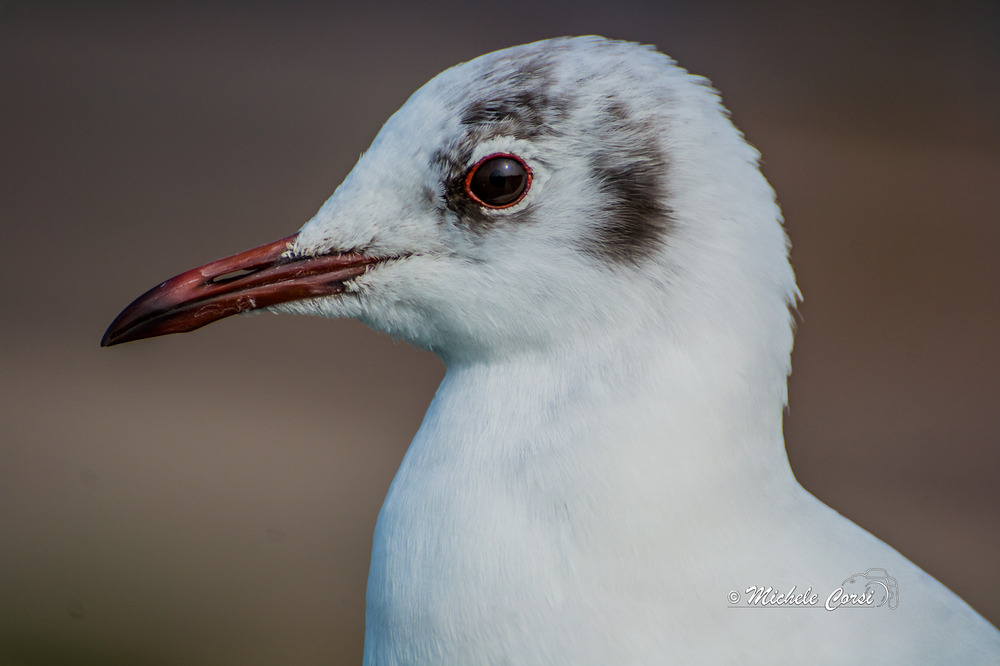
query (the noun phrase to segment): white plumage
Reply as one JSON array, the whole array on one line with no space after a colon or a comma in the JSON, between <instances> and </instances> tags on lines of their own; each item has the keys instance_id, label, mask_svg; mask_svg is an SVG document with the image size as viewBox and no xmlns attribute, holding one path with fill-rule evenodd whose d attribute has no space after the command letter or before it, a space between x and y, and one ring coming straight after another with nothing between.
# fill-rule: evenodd
<instances>
[{"instance_id":1,"label":"white plumage","mask_svg":"<svg viewBox=\"0 0 1000 666\"><path fill-rule=\"evenodd\" d=\"M798 485L787 463L781 427L794 329L790 314L798 296L778 206L757 165L757 153L745 142L708 84L648 47L588 37L545 41L489 54L446 71L421 88L389 121L343 184L289 245L286 261L350 252L379 259L333 293L266 303L278 311L352 317L440 355L448 372L398 472L378 519L367 596L365 664L1000 663L1000 633L952 593L891 548L816 500ZM497 155L520 159L531 176L521 200L492 208L470 194L467 177L484 159ZM897 581L898 606L822 609L827 598L849 575L881 568ZM819 593L819 605L778 608L747 604L749 586Z\"/></svg>"}]
</instances>

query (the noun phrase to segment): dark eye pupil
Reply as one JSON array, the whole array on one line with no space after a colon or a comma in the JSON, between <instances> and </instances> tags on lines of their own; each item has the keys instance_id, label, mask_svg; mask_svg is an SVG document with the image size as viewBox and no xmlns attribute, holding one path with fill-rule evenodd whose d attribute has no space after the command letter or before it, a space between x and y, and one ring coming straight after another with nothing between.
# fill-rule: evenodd
<instances>
[{"instance_id":1,"label":"dark eye pupil","mask_svg":"<svg viewBox=\"0 0 1000 666\"><path fill-rule=\"evenodd\" d=\"M487 159L477 165L467 180L467 186L469 193L483 204L493 207L503 207L511 205L520 200L527 188L529 181L529 175L524 163L510 156L495 156Z\"/></svg>"}]
</instances>

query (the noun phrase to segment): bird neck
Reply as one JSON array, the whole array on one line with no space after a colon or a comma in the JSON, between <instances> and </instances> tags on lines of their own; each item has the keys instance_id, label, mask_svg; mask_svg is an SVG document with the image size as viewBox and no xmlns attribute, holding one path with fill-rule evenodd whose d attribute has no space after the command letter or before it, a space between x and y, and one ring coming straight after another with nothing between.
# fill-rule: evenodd
<instances>
[{"instance_id":1,"label":"bird neck","mask_svg":"<svg viewBox=\"0 0 1000 666\"><path fill-rule=\"evenodd\" d=\"M782 434L782 417L785 395L786 371L761 352L723 334L707 334L693 342L686 336L682 347L665 335L651 337L646 330L643 335L625 334L587 345L573 344L558 350L478 363L451 364L408 455L429 464L456 465L474 475L481 474L489 485L507 482L527 492L611 495L640 488L676 506L714 492L718 485L783 483L791 480Z\"/></svg>"},{"instance_id":2,"label":"bird neck","mask_svg":"<svg viewBox=\"0 0 1000 666\"><path fill-rule=\"evenodd\" d=\"M537 623L539 636L567 629L558 622L586 605L627 621L662 608L662 599L679 593L673 566L696 561L709 563L722 540L779 506L792 478L783 449L781 423L785 376L779 367L751 362L756 355L738 345L727 349L722 337L710 334L683 346L644 328L644 334L605 338L602 343L569 344L557 350L474 363L452 362L385 500L376 528L368 588L367 639L372 645L409 632L417 641L440 629L441 635L481 636L483 625L505 630L522 622Z\"/></svg>"}]
</instances>

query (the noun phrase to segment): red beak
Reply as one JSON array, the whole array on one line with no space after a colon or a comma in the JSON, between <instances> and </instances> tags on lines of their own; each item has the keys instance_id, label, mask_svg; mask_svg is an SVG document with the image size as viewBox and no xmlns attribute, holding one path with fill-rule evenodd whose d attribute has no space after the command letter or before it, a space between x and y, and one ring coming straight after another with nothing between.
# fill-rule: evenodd
<instances>
[{"instance_id":1,"label":"red beak","mask_svg":"<svg viewBox=\"0 0 1000 666\"><path fill-rule=\"evenodd\" d=\"M297 236L293 235L273 242L205 265L183 273L151 289L127 306L110 325L101 342L101 346L110 346L130 341L193 330L225 317L290 301L342 293L346 281L361 275L379 259L359 254L333 254L308 257L289 257L286 253Z\"/></svg>"}]
</instances>

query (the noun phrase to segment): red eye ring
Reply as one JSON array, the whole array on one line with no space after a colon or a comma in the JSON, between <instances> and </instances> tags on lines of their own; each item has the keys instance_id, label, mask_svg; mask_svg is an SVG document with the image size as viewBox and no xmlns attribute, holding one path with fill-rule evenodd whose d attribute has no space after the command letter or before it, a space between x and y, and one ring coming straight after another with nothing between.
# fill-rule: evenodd
<instances>
[{"instance_id":1,"label":"red eye ring","mask_svg":"<svg viewBox=\"0 0 1000 666\"><path fill-rule=\"evenodd\" d=\"M503 209L512 207L521 201L530 189L533 174L529 166L518 156L508 153L493 153L481 159L469 169L464 180L464 192L474 201L484 207L492 209Z\"/></svg>"}]
</instances>

